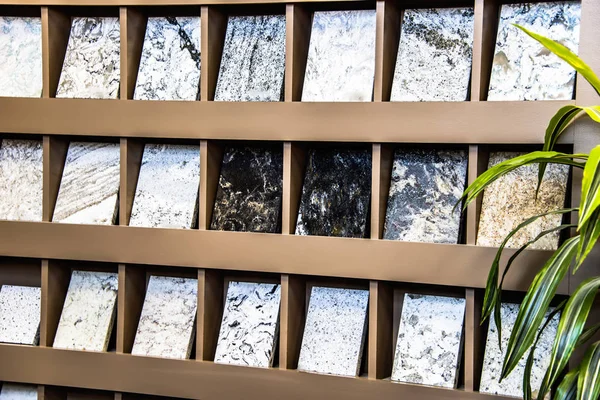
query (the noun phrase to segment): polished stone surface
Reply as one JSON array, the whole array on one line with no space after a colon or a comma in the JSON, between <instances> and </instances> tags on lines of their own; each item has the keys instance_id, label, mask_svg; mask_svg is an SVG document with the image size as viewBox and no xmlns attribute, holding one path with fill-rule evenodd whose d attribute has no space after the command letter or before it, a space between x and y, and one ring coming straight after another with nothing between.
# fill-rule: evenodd
<instances>
[{"instance_id":1,"label":"polished stone surface","mask_svg":"<svg viewBox=\"0 0 600 400\"><path fill-rule=\"evenodd\" d=\"M7 285L3 285L0 290L0 342L30 345L37 345L39 341L39 332L41 312L41 289L37 287L30 287Z\"/></svg>"},{"instance_id":2,"label":"polished stone surface","mask_svg":"<svg viewBox=\"0 0 600 400\"><path fill-rule=\"evenodd\" d=\"M518 4L502 4L488 95L488 100L572 100L575 83L575 70L566 63L550 52L536 41L512 25L516 23L523 26L536 33L559 42L577 54L579 39L581 6L577 1L524 3Z\"/></svg>"},{"instance_id":3,"label":"polished stone surface","mask_svg":"<svg viewBox=\"0 0 600 400\"><path fill-rule=\"evenodd\" d=\"M0 392L0 400L38 400L38 386L34 385L11 383L6 382L2 384L2 388Z\"/></svg>"}]
</instances>

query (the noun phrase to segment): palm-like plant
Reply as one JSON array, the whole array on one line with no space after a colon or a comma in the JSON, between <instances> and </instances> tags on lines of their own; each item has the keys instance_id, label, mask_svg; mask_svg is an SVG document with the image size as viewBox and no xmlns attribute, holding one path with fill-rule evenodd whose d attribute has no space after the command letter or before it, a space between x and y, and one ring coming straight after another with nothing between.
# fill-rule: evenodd
<instances>
[{"instance_id":1,"label":"palm-like plant","mask_svg":"<svg viewBox=\"0 0 600 400\"><path fill-rule=\"evenodd\" d=\"M546 131L543 149L505 161L489 169L475 180L463 193L464 207L479 196L487 186L502 176L519 167L530 164L539 164L538 191L548 164L564 164L583 169L581 201L578 207L554 210L527 219L508 235L501 245L493 262L487 282L482 313L482 322L493 315L500 335L501 326L500 313L501 295L504 278L515 258L530 245L549 233L576 227L577 234L564 242L536 275L520 307L516 322L509 340L501 374L501 380L512 372L522 358L530 348L523 381L524 399L528 400L532 398L530 378L536 344L544 328L543 323L550 304L560 283L565 278L572 263L574 274L600 238L600 146L595 147L589 154L569 154L553 151L558 139L575 118L585 113L594 121L600 123L600 106L583 107L574 105L568 105L560 109L551 120ZM587 342L600 330L600 324L583 330L600 284L600 275L586 280L577 287L568 300L559 305L554 312L562 312L551 355L551 360L537 395L538 400L543 399L557 383L556 398L560 400L569 399L596 400L600 394L600 340L588 346ZM564 224L541 233L516 251L508 261L502 276L499 276L500 256L507 243L516 232L540 218L550 214L568 214L579 212L577 224ZM590 67L563 45L521 27L516 26L568 63L600 93L600 80ZM587 345L587 350L581 364L564 375L568 361L575 349Z\"/></svg>"}]
</instances>

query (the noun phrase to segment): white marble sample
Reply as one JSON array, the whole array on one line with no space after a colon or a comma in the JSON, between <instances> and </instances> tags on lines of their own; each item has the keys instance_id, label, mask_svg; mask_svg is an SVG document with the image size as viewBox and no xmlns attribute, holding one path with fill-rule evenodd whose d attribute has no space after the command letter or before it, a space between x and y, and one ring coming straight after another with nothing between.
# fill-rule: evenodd
<instances>
[{"instance_id":1,"label":"white marble sample","mask_svg":"<svg viewBox=\"0 0 600 400\"><path fill-rule=\"evenodd\" d=\"M70 35L63 64L56 95L56 98L116 99L119 95L120 73L120 25L119 18L113 17L73 17Z\"/></svg>"},{"instance_id":2,"label":"white marble sample","mask_svg":"<svg viewBox=\"0 0 600 400\"><path fill-rule=\"evenodd\" d=\"M0 141L0 220L12 220L42 222L43 183L43 149L41 140L25 140L5 139Z\"/></svg>"},{"instance_id":3,"label":"white marble sample","mask_svg":"<svg viewBox=\"0 0 600 400\"><path fill-rule=\"evenodd\" d=\"M200 75L201 65L200 42L200 16L196 17L149 17L148 20L134 95L134 100L185 100L189 101L200 100Z\"/></svg>"},{"instance_id":4,"label":"white marble sample","mask_svg":"<svg viewBox=\"0 0 600 400\"><path fill-rule=\"evenodd\" d=\"M376 10L351 10L349 11L336 11L314 12L302 97L302 101L323 101L344 102L351 101L368 102L372 100L374 79L375 57Z\"/></svg>"},{"instance_id":5,"label":"white marble sample","mask_svg":"<svg viewBox=\"0 0 600 400\"><path fill-rule=\"evenodd\" d=\"M438 8L434 9L405 9L401 29L400 40L391 93L391 101L465 101L468 97L472 61L474 8Z\"/></svg>"},{"instance_id":6,"label":"white marble sample","mask_svg":"<svg viewBox=\"0 0 600 400\"><path fill-rule=\"evenodd\" d=\"M24 384L10 383L6 382L2 384L2 388L0 392L0 400L38 400L38 387L35 385Z\"/></svg>"},{"instance_id":7,"label":"white marble sample","mask_svg":"<svg viewBox=\"0 0 600 400\"><path fill-rule=\"evenodd\" d=\"M188 359L190 356L194 338L198 294L198 280L176 277L150 276L143 307L137 329L132 351L133 355L178 359Z\"/></svg>"},{"instance_id":8,"label":"white marble sample","mask_svg":"<svg viewBox=\"0 0 600 400\"><path fill-rule=\"evenodd\" d=\"M366 333L367 313L369 294L369 290L362 290L321 287L313 287L311 292L297 370L326 374L354 377L359 374Z\"/></svg>"},{"instance_id":9,"label":"white marble sample","mask_svg":"<svg viewBox=\"0 0 600 400\"><path fill-rule=\"evenodd\" d=\"M42 50L41 17L10 17L0 16L0 97L42 97Z\"/></svg>"},{"instance_id":10,"label":"white marble sample","mask_svg":"<svg viewBox=\"0 0 600 400\"><path fill-rule=\"evenodd\" d=\"M197 145L146 144L145 146L131 214L129 226L191 229L196 222L198 209L198 197L200 174L200 149Z\"/></svg>"},{"instance_id":11,"label":"white marble sample","mask_svg":"<svg viewBox=\"0 0 600 400\"><path fill-rule=\"evenodd\" d=\"M230 16L228 20L226 35L215 96L215 101L283 101L283 90L285 66L286 23L285 15L259 15L257 16Z\"/></svg>"},{"instance_id":12,"label":"white marble sample","mask_svg":"<svg viewBox=\"0 0 600 400\"><path fill-rule=\"evenodd\" d=\"M529 351L525 354L511 374L498 383L508 342L517 317L519 304L502 303L501 310L502 332L501 330L502 352L499 348L497 328L494 319L490 318L489 328L487 338L480 387L480 392L484 393L523 398L523 377L525 366ZM537 345L531 375L531 388L536 398L546 371L549 366L551 351L557 331L560 316L556 314L544 331ZM545 323L549 314L552 310L551 308L546 315Z\"/></svg>"},{"instance_id":13,"label":"white marble sample","mask_svg":"<svg viewBox=\"0 0 600 400\"><path fill-rule=\"evenodd\" d=\"M37 287L31 287L7 285L3 285L0 291L0 342L31 345L37 345L39 341L39 330L41 314L41 289Z\"/></svg>"},{"instance_id":14,"label":"white marble sample","mask_svg":"<svg viewBox=\"0 0 600 400\"><path fill-rule=\"evenodd\" d=\"M214 362L218 363L267 368L272 366L276 343L278 328L281 292L280 284L243 282L229 282L223 316L220 329Z\"/></svg>"},{"instance_id":15,"label":"white marble sample","mask_svg":"<svg viewBox=\"0 0 600 400\"><path fill-rule=\"evenodd\" d=\"M508 101L531 100L572 100L576 74L574 69L549 51L535 40L511 24L519 24L536 33L559 42L577 54L579 41L581 7L580 2L570 1L560 1L557 2L523 3L517 4L502 4L488 95L488 100L504 100Z\"/></svg>"},{"instance_id":16,"label":"white marble sample","mask_svg":"<svg viewBox=\"0 0 600 400\"><path fill-rule=\"evenodd\" d=\"M450 388L455 388L458 376L458 370L462 346L462 336L466 302L464 298L457 298L425 295L405 294L402 309L391 379L396 381Z\"/></svg>"},{"instance_id":17,"label":"white marble sample","mask_svg":"<svg viewBox=\"0 0 600 400\"><path fill-rule=\"evenodd\" d=\"M93 224L108 225L115 224L118 211L118 196L120 181L120 147L117 143L83 142L71 142L68 149L52 221L56 222L78 224Z\"/></svg>"},{"instance_id":18,"label":"white marble sample","mask_svg":"<svg viewBox=\"0 0 600 400\"><path fill-rule=\"evenodd\" d=\"M116 306L118 283L118 275L114 273L85 271L74 270L72 273L53 345L54 348L76 350L106 352L116 315Z\"/></svg>"}]
</instances>

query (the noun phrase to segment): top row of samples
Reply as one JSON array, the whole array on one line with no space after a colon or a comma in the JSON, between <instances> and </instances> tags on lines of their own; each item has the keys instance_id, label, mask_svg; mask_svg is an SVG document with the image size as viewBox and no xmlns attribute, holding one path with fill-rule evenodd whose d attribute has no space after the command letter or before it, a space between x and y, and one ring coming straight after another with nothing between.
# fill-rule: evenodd
<instances>
[{"instance_id":1,"label":"top row of samples","mask_svg":"<svg viewBox=\"0 0 600 400\"><path fill-rule=\"evenodd\" d=\"M552 100L573 98L575 71L511 25L517 23L560 42L577 53L579 39L580 3L571 1L502 5L487 100ZM468 101L472 65L474 18L473 8L410 9L404 10L391 92L391 101ZM316 11L313 15L301 101L371 101L373 97L376 51L376 10L351 10L347 11ZM228 19L214 101L282 101L286 54L286 15L233 15ZM148 18L134 94L134 100L200 100L201 42L200 17L165 16ZM120 77L120 22L118 17L74 17L56 94L58 98L115 99L119 97ZM19 97L40 97L42 93L42 47L41 18L0 17L0 96Z\"/></svg>"}]
</instances>

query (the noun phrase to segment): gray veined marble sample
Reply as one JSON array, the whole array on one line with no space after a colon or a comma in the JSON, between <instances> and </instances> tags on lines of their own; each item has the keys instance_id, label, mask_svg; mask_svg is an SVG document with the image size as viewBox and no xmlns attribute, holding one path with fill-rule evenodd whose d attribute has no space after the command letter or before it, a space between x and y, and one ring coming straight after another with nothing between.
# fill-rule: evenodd
<instances>
[{"instance_id":1,"label":"gray veined marble sample","mask_svg":"<svg viewBox=\"0 0 600 400\"><path fill-rule=\"evenodd\" d=\"M278 330L281 288L279 284L242 282L229 282L222 321L214 361L218 363L267 368L272 366Z\"/></svg>"},{"instance_id":2,"label":"gray veined marble sample","mask_svg":"<svg viewBox=\"0 0 600 400\"><path fill-rule=\"evenodd\" d=\"M38 400L38 385L21 384L9 383L6 382L2 384L2 388L0 392L0 400Z\"/></svg>"},{"instance_id":3,"label":"gray veined marble sample","mask_svg":"<svg viewBox=\"0 0 600 400\"><path fill-rule=\"evenodd\" d=\"M197 304L198 280L192 279L175 277L151 276L149 282L132 350L133 355L180 359L186 359L190 357L194 338Z\"/></svg>"},{"instance_id":4,"label":"gray veined marble sample","mask_svg":"<svg viewBox=\"0 0 600 400\"><path fill-rule=\"evenodd\" d=\"M391 101L465 101L468 97L472 60L474 17L473 8L439 8L435 9L419 9L405 10L401 30L399 47L391 93Z\"/></svg>"},{"instance_id":5,"label":"gray veined marble sample","mask_svg":"<svg viewBox=\"0 0 600 400\"><path fill-rule=\"evenodd\" d=\"M460 150L454 151L410 149L399 149L395 151L387 208L384 233L384 239L423 242L456 244L459 240L461 216L460 207L453 211L453 207L460 198L466 183L468 157L466 151Z\"/></svg>"},{"instance_id":6,"label":"gray veined marble sample","mask_svg":"<svg viewBox=\"0 0 600 400\"><path fill-rule=\"evenodd\" d=\"M81 224L95 224L108 225L115 224L118 211L118 194L120 182L120 144L114 143L70 142L68 150L53 217L54 222Z\"/></svg>"},{"instance_id":7,"label":"gray veined marble sample","mask_svg":"<svg viewBox=\"0 0 600 400\"><path fill-rule=\"evenodd\" d=\"M42 221L43 183L43 149L41 140L23 140L5 139L0 141L0 220Z\"/></svg>"},{"instance_id":8,"label":"gray veined marble sample","mask_svg":"<svg viewBox=\"0 0 600 400\"><path fill-rule=\"evenodd\" d=\"M31 345L37 345L39 341L39 331L41 312L41 289L37 287L27 287L21 286L3 285L0 291L0 342Z\"/></svg>"},{"instance_id":9,"label":"gray veined marble sample","mask_svg":"<svg viewBox=\"0 0 600 400\"><path fill-rule=\"evenodd\" d=\"M200 76L201 64L200 41L200 16L196 17L149 17L147 25L134 96L134 100L186 100L191 101L200 99Z\"/></svg>"},{"instance_id":10,"label":"gray veined marble sample","mask_svg":"<svg viewBox=\"0 0 600 400\"><path fill-rule=\"evenodd\" d=\"M118 283L118 275L114 273L83 271L76 270L72 272L71 278L62 311L53 345L54 348L101 352L106 352L116 314L116 306Z\"/></svg>"},{"instance_id":11,"label":"gray veined marble sample","mask_svg":"<svg viewBox=\"0 0 600 400\"><path fill-rule=\"evenodd\" d=\"M0 97L42 97L42 50L41 17L8 17L0 16Z\"/></svg>"},{"instance_id":12,"label":"gray veined marble sample","mask_svg":"<svg viewBox=\"0 0 600 400\"><path fill-rule=\"evenodd\" d=\"M368 102L372 100L375 64L375 49L376 15L375 10L353 10L349 11L336 11L314 12L302 97L302 101L355 101Z\"/></svg>"},{"instance_id":13,"label":"gray veined marble sample","mask_svg":"<svg viewBox=\"0 0 600 400\"><path fill-rule=\"evenodd\" d=\"M477 245L493 247L498 247L509 233L527 218L553 210L564 207L567 183L569 174L569 167L564 165L548 164L536 201L535 194L538 176L538 165L523 166L502 177L494 182L484 191L477 238ZM527 226L514 235L508 243L507 248L518 248L537 236L540 232L561 225L562 215L549 215L540 218ZM559 233L555 232L545 236L528 247L538 249L553 250L557 248L559 239ZM504 152L490 153L489 167L524 153Z\"/></svg>"},{"instance_id":14,"label":"gray veined marble sample","mask_svg":"<svg viewBox=\"0 0 600 400\"><path fill-rule=\"evenodd\" d=\"M318 373L353 377L359 374L366 333L367 311L370 291L338 288L312 287L298 365L298 370Z\"/></svg>"},{"instance_id":15,"label":"gray veined marble sample","mask_svg":"<svg viewBox=\"0 0 600 400\"><path fill-rule=\"evenodd\" d=\"M120 25L119 18L114 17L73 17L72 26L58 86L56 96L58 98L117 99L119 94L120 74Z\"/></svg>"},{"instance_id":16,"label":"gray veined marble sample","mask_svg":"<svg viewBox=\"0 0 600 400\"><path fill-rule=\"evenodd\" d=\"M283 89L285 66L286 22L284 15L261 15L257 16L229 16L224 46L215 96L215 101L283 101Z\"/></svg>"},{"instance_id":17,"label":"gray veined marble sample","mask_svg":"<svg viewBox=\"0 0 600 400\"><path fill-rule=\"evenodd\" d=\"M405 294L399 328L392 374L391 378L395 381L451 388L455 388L458 375L458 370L462 346L462 337L465 309L465 299L448 297L410 294Z\"/></svg>"},{"instance_id":18,"label":"gray veined marble sample","mask_svg":"<svg viewBox=\"0 0 600 400\"><path fill-rule=\"evenodd\" d=\"M198 197L200 174L200 149L198 145L146 144L144 150L129 226L191 229L196 222L198 209Z\"/></svg>"},{"instance_id":19,"label":"gray veined marble sample","mask_svg":"<svg viewBox=\"0 0 600 400\"><path fill-rule=\"evenodd\" d=\"M559 42L567 47L575 53L578 51L581 7L579 2L564 1L562 2L550 2L511 4L502 4L488 95L488 100L569 100L573 98L575 78L575 70L546 49L536 41L511 24L517 23L534 32Z\"/></svg>"}]
</instances>

